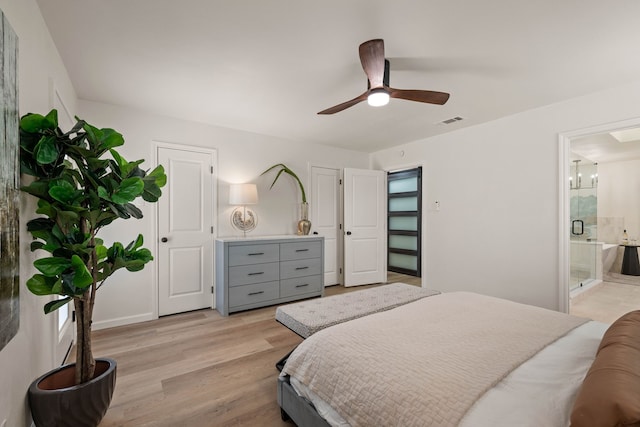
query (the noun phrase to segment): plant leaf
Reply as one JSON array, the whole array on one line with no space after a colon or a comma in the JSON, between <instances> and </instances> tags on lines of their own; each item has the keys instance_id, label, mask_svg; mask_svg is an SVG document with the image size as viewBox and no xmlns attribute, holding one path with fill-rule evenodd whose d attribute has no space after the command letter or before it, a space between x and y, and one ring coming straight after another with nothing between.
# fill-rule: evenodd
<instances>
[{"instance_id":1,"label":"plant leaf","mask_svg":"<svg viewBox=\"0 0 640 427\"><path fill-rule=\"evenodd\" d=\"M56 136L43 136L35 147L34 152L36 160L39 165L46 165L50 164L54 162L58 159L59 153L59 149L56 144Z\"/></svg>"},{"instance_id":2,"label":"plant leaf","mask_svg":"<svg viewBox=\"0 0 640 427\"><path fill-rule=\"evenodd\" d=\"M93 279L91 274L82 260L79 256L73 255L71 259L71 263L74 270L73 284L78 288L83 289L93 283Z\"/></svg>"},{"instance_id":3,"label":"plant leaf","mask_svg":"<svg viewBox=\"0 0 640 427\"><path fill-rule=\"evenodd\" d=\"M31 133L35 133L44 130L48 129L53 130L57 127L57 112L54 108L46 117L39 114L29 113L23 116L20 121L20 126L21 130Z\"/></svg>"},{"instance_id":4,"label":"plant leaf","mask_svg":"<svg viewBox=\"0 0 640 427\"><path fill-rule=\"evenodd\" d=\"M142 234L139 234L137 238L128 245L125 249L125 251L135 251L143 245L143 238Z\"/></svg>"},{"instance_id":5,"label":"plant leaf","mask_svg":"<svg viewBox=\"0 0 640 427\"><path fill-rule=\"evenodd\" d=\"M41 274L36 274L29 279L28 279L26 283L27 287L33 294L41 296L56 294L52 290L55 284L58 279L54 277L47 277Z\"/></svg>"},{"instance_id":6,"label":"plant leaf","mask_svg":"<svg viewBox=\"0 0 640 427\"><path fill-rule=\"evenodd\" d=\"M297 175L289 168L285 164L280 163L270 167L261 174L261 176L275 168L280 167L281 168L274 179L270 187L270 190L274 186L276 182L283 172L288 174L298 183L301 193L302 202L306 204L306 195L303 184Z\"/></svg>"},{"instance_id":7,"label":"plant leaf","mask_svg":"<svg viewBox=\"0 0 640 427\"><path fill-rule=\"evenodd\" d=\"M153 177L155 180L155 182L158 187L162 187L166 185L167 179L166 172L165 174L164 168L162 165L158 165L148 174L146 175L149 177Z\"/></svg>"},{"instance_id":8,"label":"plant leaf","mask_svg":"<svg viewBox=\"0 0 640 427\"><path fill-rule=\"evenodd\" d=\"M101 140L100 149L105 151L115 147L120 146L124 144L124 139L122 135L118 132L113 129L109 128L102 128L101 131Z\"/></svg>"},{"instance_id":9,"label":"plant leaf","mask_svg":"<svg viewBox=\"0 0 640 427\"><path fill-rule=\"evenodd\" d=\"M33 252L44 247L45 244L43 242L37 241L33 241L32 243L31 241L30 248L31 252Z\"/></svg>"},{"instance_id":10,"label":"plant leaf","mask_svg":"<svg viewBox=\"0 0 640 427\"><path fill-rule=\"evenodd\" d=\"M64 204L72 205L77 197L82 193L75 189L72 184L66 181L62 180L58 180L55 184L50 187L49 191L49 195L54 199Z\"/></svg>"},{"instance_id":11,"label":"plant leaf","mask_svg":"<svg viewBox=\"0 0 640 427\"><path fill-rule=\"evenodd\" d=\"M45 314L48 314L60 308L68 303L73 298L69 297L68 297L61 299L52 301L46 304L45 303L44 310Z\"/></svg>"},{"instance_id":12,"label":"plant leaf","mask_svg":"<svg viewBox=\"0 0 640 427\"><path fill-rule=\"evenodd\" d=\"M144 183L140 178L136 177L130 177L132 178L127 178L122 181L119 187L115 190L111 196L111 199L114 203L123 205L132 201L142 193L144 189Z\"/></svg>"},{"instance_id":13,"label":"plant leaf","mask_svg":"<svg viewBox=\"0 0 640 427\"><path fill-rule=\"evenodd\" d=\"M49 257L45 258L37 259L33 264L44 276L53 277L57 276L61 274L67 269L71 266L70 260L64 258L54 257Z\"/></svg>"},{"instance_id":14,"label":"plant leaf","mask_svg":"<svg viewBox=\"0 0 640 427\"><path fill-rule=\"evenodd\" d=\"M99 188L98 186L98 195L99 197L108 201L111 201L111 198L108 192L104 187L100 186Z\"/></svg>"},{"instance_id":15,"label":"plant leaf","mask_svg":"<svg viewBox=\"0 0 640 427\"><path fill-rule=\"evenodd\" d=\"M49 182L46 180L38 180L33 182L27 186L22 186L21 190L38 198L43 199L49 199L49 193L48 195L49 187Z\"/></svg>"}]
</instances>

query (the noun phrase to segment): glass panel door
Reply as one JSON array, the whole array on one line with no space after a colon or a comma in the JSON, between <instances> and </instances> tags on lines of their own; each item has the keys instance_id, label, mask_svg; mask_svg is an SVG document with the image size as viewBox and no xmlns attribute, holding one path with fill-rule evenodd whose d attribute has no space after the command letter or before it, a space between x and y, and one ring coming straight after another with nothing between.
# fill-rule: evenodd
<instances>
[{"instance_id":1,"label":"glass panel door","mask_svg":"<svg viewBox=\"0 0 640 427\"><path fill-rule=\"evenodd\" d=\"M570 262L571 266L570 279L570 289L575 289L583 286L596 279L597 245L597 164L579 160L574 160L571 167L570 188Z\"/></svg>"},{"instance_id":2,"label":"glass panel door","mask_svg":"<svg viewBox=\"0 0 640 427\"><path fill-rule=\"evenodd\" d=\"M420 277L421 273L421 207L422 203L421 196L421 167L409 170L388 173L388 270L399 273Z\"/></svg>"}]
</instances>

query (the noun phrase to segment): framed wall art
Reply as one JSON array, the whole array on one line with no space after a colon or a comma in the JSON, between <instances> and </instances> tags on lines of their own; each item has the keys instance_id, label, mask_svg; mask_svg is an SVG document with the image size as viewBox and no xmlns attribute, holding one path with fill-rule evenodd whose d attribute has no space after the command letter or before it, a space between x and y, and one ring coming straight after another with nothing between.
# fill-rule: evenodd
<instances>
[{"instance_id":1,"label":"framed wall art","mask_svg":"<svg viewBox=\"0 0 640 427\"><path fill-rule=\"evenodd\" d=\"M2 98L0 121L0 351L14 337L19 328L20 306L19 294L20 282L19 271L20 267L19 258L19 182L20 178L19 157L18 77L17 71L18 53L18 38L1 10L0 13L0 94Z\"/></svg>"}]
</instances>

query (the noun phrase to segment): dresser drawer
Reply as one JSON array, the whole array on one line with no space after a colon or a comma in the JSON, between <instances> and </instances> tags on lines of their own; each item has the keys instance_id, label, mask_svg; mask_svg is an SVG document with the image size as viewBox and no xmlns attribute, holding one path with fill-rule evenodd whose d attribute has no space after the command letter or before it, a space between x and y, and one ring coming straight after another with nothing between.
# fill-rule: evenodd
<instances>
[{"instance_id":1,"label":"dresser drawer","mask_svg":"<svg viewBox=\"0 0 640 427\"><path fill-rule=\"evenodd\" d=\"M322 274L321 267L321 258L314 258L312 259L307 259L291 261L284 261L280 263L280 278L284 279L307 276Z\"/></svg>"},{"instance_id":2,"label":"dresser drawer","mask_svg":"<svg viewBox=\"0 0 640 427\"><path fill-rule=\"evenodd\" d=\"M248 265L244 265L229 267L228 280L229 287L272 281L279 279L279 271L280 267L278 262L271 263L267 263Z\"/></svg>"},{"instance_id":3,"label":"dresser drawer","mask_svg":"<svg viewBox=\"0 0 640 427\"><path fill-rule=\"evenodd\" d=\"M319 241L300 241L302 242L288 243L283 243L280 247L280 260L284 261L289 260L294 260L312 258L318 258L321 256L322 248L322 243Z\"/></svg>"},{"instance_id":4,"label":"dresser drawer","mask_svg":"<svg viewBox=\"0 0 640 427\"><path fill-rule=\"evenodd\" d=\"M264 283L254 284L234 287L229 289L229 309L267 301L279 299L279 281L273 281Z\"/></svg>"},{"instance_id":5,"label":"dresser drawer","mask_svg":"<svg viewBox=\"0 0 640 427\"><path fill-rule=\"evenodd\" d=\"M282 280L280 282L280 295L282 298L320 291L322 287L322 275L315 275L313 276L309 276L297 278Z\"/></svg>"},{"instance_id":6,"label":"dresser drawer","mask_svg":"<svg viewBox=\"0 0 640 427\"><path fill-rule=\"evenodd\" d=\"M228 266L246 265L250 264L275 262L279 261L279 255L280 249L278 244L258 244L254 245L245 245L231 246L229 247Z\"/></svg>"}]
</instances>

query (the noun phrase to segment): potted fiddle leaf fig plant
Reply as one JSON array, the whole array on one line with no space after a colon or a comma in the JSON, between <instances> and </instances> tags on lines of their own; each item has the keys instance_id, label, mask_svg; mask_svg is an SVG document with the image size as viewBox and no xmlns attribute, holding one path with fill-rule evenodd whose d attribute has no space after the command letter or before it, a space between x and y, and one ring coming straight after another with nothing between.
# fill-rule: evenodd
<instances>
[{"instance_id":1,"label":"potted fiddle leaf fig plant","mask_svg":"<svg viewBox=\"0 0 640 427\"><path fill-rule=\"evenodd\" d=\"M311 227L311 223L308 218L308 206L305 189L300 179L290 168L283 164L279 163L272 166L265 170L261 175L265 174L276 168L280 168L273 181L270 187L271 190L280 176L285 173L291 176L298 184L301 191L302 202L301 207L301 219L298 221L297 234L302 235L308 235Z\"/></svg>"},{"instance_id":2,"label":"potted fiddle leaf fig plant","mask_svg":"<svg viewBox=\"0 0 640 427\"><path fill-rule=\"evenodd\" d=\"M55 108L45 116L29 113L20 119L20 155L21 173L34 178L20 189L37 198L37 217L27 222L27 229L33 237L30 250L47 253L33 262L37 273L25 282L29 290L36 295L58 296L44 304L44 313L50 313L72 301L75 309L77 335L75 363L53 370L34 381L29 389L29 401L36 426L84 425L97 426L108 408L115 385L116 361L106 358L96 360L93 356L91 330L96 293L113 273L121 269L137 272L153 259L151 252L143 246L143 235L139 235L126 245L116 242L107 247L98 233L118 220L143 217L142 211L132 202L141 197L145 202L157 202L167 181L163 166L158 166L149 172L139 168L143 160L128 162L114 149L124 144L124 136L112 129L99 129L80 119L67 133L58 128L57 112ZM93 388L98 392L97 398L88 395Z\"/></svg>"}]
</instances>

